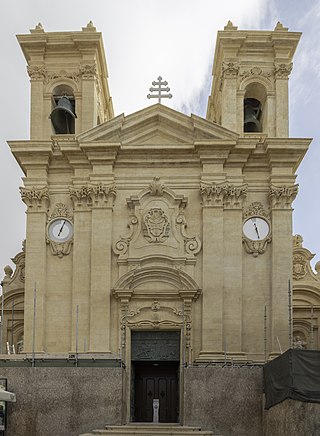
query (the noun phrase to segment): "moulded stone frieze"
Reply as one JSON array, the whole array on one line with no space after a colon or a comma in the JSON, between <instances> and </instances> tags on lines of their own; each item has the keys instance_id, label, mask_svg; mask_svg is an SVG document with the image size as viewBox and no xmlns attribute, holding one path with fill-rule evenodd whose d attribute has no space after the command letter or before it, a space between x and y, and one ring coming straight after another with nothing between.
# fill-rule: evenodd
<instances>
[{"instance_id":1,"label":"moulded stone frieze","mask_svg":"<svg viewBox=\"0 0 320 436\"><path fill-rule=\"evenodd\" d=\"M224 198L224 204L226 208L233 209L233 208L238 209L242 208L242 204L244 199L246 198L248 190L248 186L245 184L246 185L237 186L229 184L227 187Z\"/></svg>"},{"instance_id":2,"label":"moulded stone frieze","mask_svg":"<svg viewBox=\"0 0 320 436\"><path fill-rule=\"evenodd\" d=\"M42 81L46 79L47 75L47 71L45 66L43 65L31 65L27 66L27 71L31 81Z\"/></svg>"},{"instance_id":3,"label":"moulded stone frieze","mask_svg":"<svg viewBox=\"0 0 320 436\"><path fill-rule=\"evenodd\" d=\"M228 191L228 183L224 182L219 184L213 183L201 183L200 188L200 194L202 198L203 202L203 207L208 206L214 206L223 207L224 198Z\"/></svg>"},{"instance_id":4,"label":"moulded stone frieze","mask_svg":"<svg viewBox=\"0 0 320 436\"><path fill-rule=\"evenodd\" d=\"M50 200L49 197L49 192L48 187L37 188L37 187L28 188L20 187L20 193L22 201L26 204L28 208L28 213L29 211L36 212L47 212L49 205Z\"/></svg>"},{"instance_id":5,"label":"moulded stone frieze","mask_svg":"<svg viewBox=\"0 0 320 436\"><path fill-rule=\"evenodd\" d=\"M271 204L272 208L279 209L290 209L291 205L295 198L298 192L298 185L286 186L279 186L271 185L269 192L269 197Z\"/></svg>"},{"instance_id":6,"label":"moulded stone frieze","mask_svg":"<svg viewBox=\"0 0 320 436\"><path fill-rule=\"evenodd\" d=\"M291 72L293 67L293 64L291 63L287 64L285 63L281 63L279 64L275 64L274 74L275 74L276 79L287 79Z\"/></svg>"},{"instance_id":7,"label":"moulded stone frieze","mask_svg":"<svg viewBox=\"0 0 320 436\"><path fill-rule=\"evenodd\" d=\"M64 70L62 70L58 72L47 72L45 76L45 80L44 83L47 84L51 83L53 80L60 79L70 79L74 81L74 82L78 82L80 78L80 73L76 71L69 72Z\"/></svg>"},{"instance_id":8,"label":"moulded stone frieze","mask_svg":"<svg viewBox=\"0 0 320 436\"><path fill-rule=\"evenodd\" d=\"M271 78L271 72L263 70L262 68L258 67L254 67L247 70L244 70L240 75L241 81L249 77L263 77L269 80L270 82Z\"/></svg>"},{"instance_id":9,"label":"moulded stone frieze","mask_svg":"<svg viewBox=\"0 0 320 436\"><path fill-rule=\"evenodd\" d=\"M228 78L232 78L237 77L239 70L239 63L235 62L223 62L222 67L222 76Z\"/></svg>"}]
</instances>

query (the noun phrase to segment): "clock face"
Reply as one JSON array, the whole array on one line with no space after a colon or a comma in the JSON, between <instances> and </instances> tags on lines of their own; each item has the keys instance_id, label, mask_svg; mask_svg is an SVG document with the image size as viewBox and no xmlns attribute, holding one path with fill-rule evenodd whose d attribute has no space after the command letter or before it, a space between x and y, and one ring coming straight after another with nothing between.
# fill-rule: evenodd
<instances>
[{"instance_id":1,"label":"clock face","mask_svg":"<svg viewBox=\"0 0 320 436\"><path fill-rule=\"evenodd\" d=\"M64 218L57 218L50 222L50 223L48 227L48 235L51 240L55 242L62 243L63 243L67 241L72 238L73 234L73 227L72 223L68 220Z\"/></svg>"},{"instance_id":2,"label":"clock face","mask_svg":"<svg viewBox=\"0 0 320 436\"><path fill-rule=\"evenodd\" d=\"M251 240L256 241L264 240L269 234L270 230L270 227L268 223L265 219L258 217L254 217L254 216L246 220L243 226L243 232L245 236Z\"/></svg>"}]
</instances>

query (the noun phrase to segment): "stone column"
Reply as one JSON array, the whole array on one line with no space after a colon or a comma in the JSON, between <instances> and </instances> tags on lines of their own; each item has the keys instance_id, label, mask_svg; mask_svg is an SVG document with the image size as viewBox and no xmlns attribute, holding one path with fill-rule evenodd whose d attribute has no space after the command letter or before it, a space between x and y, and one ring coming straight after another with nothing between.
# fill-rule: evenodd
<instances>
[{"instance_id":1,"label":"stone column","mask_svg":"<svg viewBox=\"0 0 320 436\"><path fill-rule=\"evenodd\" d=\"M90 300L90 352L110 352L110 333L111 327L110 323L111 287L111 266L112 228L112 216L113 204L116 194L116 189L114 184L107 186L100 184L98 185L91 185L92 193L92 221L91 244L91 277Z\"/></svg>"},{"instance_id":2,"label":"stone column","mask_svg":"<svg viewBox=\"0 0 320 436\"><path fill-rule=\"evenodd\" d=\"M270 192L270 196L272 223L272 253L271 276L271 296L270 303L271 325L271 337L269 342L271 345L271 354L276 355L280 353L278 340L283 352L289 348L289 308L288 281L292 279L292 213L292 209L291 205L298 192L298 186L277 186L271 185Z\"/></svg>"},{"instance_id":3,"label":"stone column","mask_svg":"<svg viewBox=\"0 0 320 436\"><path fill-rule=\"evenodd\" d=\"M226 191L227 186L225 183L215 184L216 183L207 184L203 183L201 186L201 194L203 201L203 280L202 303L202 348L199 356L199 360L215 360L223 355L223 333L222 329L223 321L223 201Z\"/></svg>"},{"instance_id":4,"label":"stone column","mask_svg":"<svg viewBox=\"0 0 320 436\"><path fill-rule=\"evenodd\" d=\"M74 204L74 231L73 254L73 273L72 288L71 333L71 351L75 353L76 345L76 327L77 307L78 305L78 350L81 352L88 348L89 340L89 321L90 289L91 265L91 206L92 202L91 195L91 189L88 186L70 187L70 196Z\"/></svg>"},{"instance_id":5,"label":"stone column","mask_svg":"<svg viewBox=\"0 0 320 436\"><path fill-rule=\"evenodd\" d=\"M288 78L290 73L292 69L292 63L288 64L282 63L280 64L276 64L275 69L275 76L276 98L276 137L289 137L289 125L288 96Z\"/></svg>"},{"instance_id":6,"label":"stone column","mask_svg":"<svg viewBox=\"0 0 320 436\"><path fill-rule=\"evenodd\" d=\"M221 124L222 126L235 132L237 131L237 114L238 110L237 101L237 77L239 69L238 63L232 62L223 62L222 69L222 95L221 102L222 106L221 113Z\"/></svg>"},{"instance_id":7,"label":"stone column","mask_svg":"<svg viewBox=\"0 0 320 436\"><path fill-rule=\"evenodd\" d=\"M20 188L21 197L27 206L26 253L25 276L24 322L24 352L31 353L34 347L35 352L43 352L45 345L45 315L46 293L46 274L47 256L46 235L47 213L49 205L49 193L47 187L40 188L35 187L31 188ZM35 342L33 345L34 305L34 290L36 287L36 309L35 332Z\"/></svg>"},{"instance_id":8,"label":"stone column","mask_svg":"<svg viewBox=\"0 0 320 436\"><path fill-rule=\"evenodd\" d=\"M236 359L244 359L245 355L242 352L242 294L242 260L243 256L242 239L242 230L243 218L242 203L247 194L247 185L238 186L228 185L224 201L225 205L224 218L224 251L223 255L224 261L224 273L223 286L224 290L223 305L223 311L224 315L223 324L224 347L228 357Z\"/></svg>"}]
</instances>

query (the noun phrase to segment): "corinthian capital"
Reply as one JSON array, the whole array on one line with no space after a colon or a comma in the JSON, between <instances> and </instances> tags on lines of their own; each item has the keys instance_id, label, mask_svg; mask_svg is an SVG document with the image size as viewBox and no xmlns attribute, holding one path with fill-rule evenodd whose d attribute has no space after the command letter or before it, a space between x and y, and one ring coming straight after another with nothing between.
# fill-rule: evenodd
<instances>
[{"instance_id":1,"label":"corinthian capital","mask_svg":"<svg viewBox=\"0 0 320 436\"><path fill-rule=\"evenodd\" d=\"M245 198L246 198L248 189L247 185L235 186L231 184L228 184L226 190L224 201L226 208L233 209L238 209L242 207L242 203Z\"/></svg>"},{"instance_id":2,"label":"corinthian capital","mask_svg":"<svg viewBox=\"0 0 320 436\"><path fill-rule=\"evenodd\" d=\"M27 71L29 76L32 81L36 81L37 80L42 81L46 78L47 74L47 72L45 66L41 65L37 66L35 65L33 66L29 66L27 67Z\"/></svg>"},{"instance_id":3,"label":"corinthian capital","mask_svg":"<svg viewBox=\"0 0 320 436\"><path fill-rule=\"evenodd\" d=\"M36 212L40 212L47 211L49 206L49 192L47 187L39 188L34 187L28 188L20 187L20 192L22 201L28 206L28 211Z\"/></svg>"},{"instance_id":4,"label":"corinthian capital","mask_svg":"<svg viewBox=\"0 0 320 436\"><path fill-rule=\"evenodd\" d=\"M201 183L200 188L200 194L202 197L203 202L203 206L219 206L223 207L223 204L224 198L228 191L229 185L225 182L218 184L217 184L213 182L208 184L205 183Z\"/></svg>"},{"instance_id":5,"label":"corinthian capital","mask_svg":"<svg viewBox=\"0 0 320 436\"><path fill-rule=\"evenodd\" d=\"M232 78L237 77L239 70L239 64L234 62L223 62L222 69L222 75L223 77Z\"/></svg>"},{"instance_id":6,"label":"corinthian capital","mask_svg":"<svg viewBox=\"0 0 320 436\"><path fill-rule=\"evenodd\" d=\"M276 78L279 79L287 79L290 74L292 70L293 64L291 63L287 64L283 63L279 64L276 64L275 67L274 73Z\"/></svg>"},{"instance_id":7,"label":"corinthian capital","mask_svg":"<svg viewBox=\"0 0 320 436\"><path fill-rule=\"evenodd\" d=\"M91 190L91 194L93 206L99 207L110 206L112 207L115 199L116 197L116 188L115 184L112 184L107 186L101 183L98 185L90 185Z\"/></svg>"},{"instance_id":8,"label":"corinthian capital","mask_svg":"<svg viewBox=\"0 0 320 436\"><path fill-rule=\"evenodd\" d=\"M291 205L295 198L298 192L298 185L286 186L279 186L271 185L269 193L269 197L271 204L272 208L277 209L290 209Z\"/></svg>"}]
</instances>

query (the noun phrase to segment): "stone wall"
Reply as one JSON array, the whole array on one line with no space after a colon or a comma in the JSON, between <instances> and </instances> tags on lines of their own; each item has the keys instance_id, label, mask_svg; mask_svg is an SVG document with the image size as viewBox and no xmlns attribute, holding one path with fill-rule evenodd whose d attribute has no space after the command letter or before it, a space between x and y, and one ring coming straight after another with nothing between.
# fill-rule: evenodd
<instances>
[{"instance_id":1,"label":"stone wall","mask_svg":"<svg viewBox=\"0 0 320 436\"><path fill-rule=\"evenodd\" d=\"M263 429L262 425L263 415L263 372L262 368L256 367L224 367L194 367L185 369L184 412L184 425L199 425L202 429L211 430L221 435L234 436L259 436L263 435Z\"/></svg>"},{"instance_id":2,"label":"stone wall","mask_svg":"<svg viewBox=\"0 0 320 436\"><path fill-rule=\"evenodd\" d=\"M288 399L274 406L270 409L265 411L264 418L264 423L265 435L270 436L316 436L320 435L320 404L312 403L307 403Z\"/></svg>"},{"instance_id":3,"label":"stone wall","mask_svg":"<svg viewBox=\"0 0 320 436\"><path fill-rule=\"evenodd\" d=\"M17 403L8 403L8 416L6 436L75 436L95 428L104 428L105 424L121 424L122 398L122 368L54 368L0 368L0 378L8 378L8 390L14 392L17 398Z\"/></svg>"}]
</instances>

